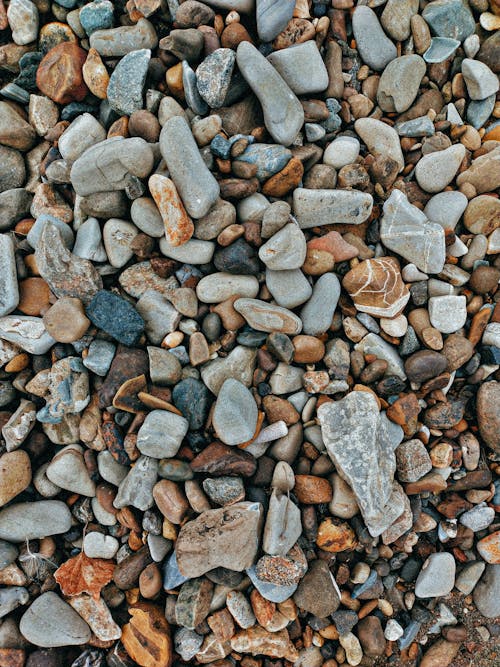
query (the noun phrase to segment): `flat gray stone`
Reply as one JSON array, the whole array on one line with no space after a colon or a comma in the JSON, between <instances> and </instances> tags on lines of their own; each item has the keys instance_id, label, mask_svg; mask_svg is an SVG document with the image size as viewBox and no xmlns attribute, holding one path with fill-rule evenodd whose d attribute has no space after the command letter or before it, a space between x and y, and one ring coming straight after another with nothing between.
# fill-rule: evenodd
<instances>
[{"instance_id":1,"label":"flat gray stone","mask_svg":"<svg viewBox=\"0 0 500 667\"><path fill-rule=\"evenodd\" d=\"M154 502L152 492L158 476L158 463L157 459L142 455L136 461L134 466L120 485L115 499L113 503L116 508L120 509L129 505L133 506L140 510L145 511L153 506Z\"/></svg>"},{"instance_id":2,"label":"flat gray stone","mask_svg":"<svg viewBox=\"0 0 500 667\"><path fill-rule=\"evenodd\" d=\"M91 47L97 50L100 55L113 57L124 56L133 51L145 49L152 49L156 48L158 41L157 31L150 21L144 19L140 19L135 25L99 30L92 33L89 39Z\"/></svg>"},{"instance_id":3,"label":"flat gray stone","mask_svg":"<svg viewBox=\"0 0 500 667\"><path fill-rule=\"evenodd\" d=\"M98 219L90 216L78 229L74 246L72 251L75 256L95 262L105 262L108 258L102 240L102 234L100 225Z\"/></svg>"},{"instance_id":4,"label":"flat gray stone","mask_svg":"<svg viewBox=\"0 0 500 667\"><path fill-rule=\"evenodd\" d=\"M130 245L139 232L135 225L128 221L117 218L110 218L104 225L102 232L103 241L109 263L116 268L122 268L134 255Z\"/></svg>"},{"instance_id":5,"label":"flat gray stone","mask_svg":"<svg viewBox=\"0 0 500 667\"><path fill-rule=\"evenodd\" d=\"M219 303L237 294L242 297L253 298L258 294L259 286L258 280L253 276L231 274L223 272L217 272L203 277L199 282L196 288L197 298L204 303Z\"/></svg>"},{"instance_id":6,"label":"flat gray stone","mask_svg":"<svg viewBox=\"0 0 500 667\"><path fill-rule=\"evenodd\" d=\"M334 463L338 472L353 490L365 522L372 536L378 536L391 525L403 512L404 506L393 490L394 475L396 467L394 448L399 442L379 413L376 399L370 393L353 391L341 400L321 405L318 411L323 440L329 455Z\"/></svg>"},{"instance_id":7,"label":"flat gray stone","mask_svg":"<svg viewBox=\"0 0 500 667\"><path fill-rule=\"evenodd\" d=\"M136 310L143 319L145 324L145 331L148 338L154 345L160 345L164 337L168 334L176 330L181 319L181 315L178 311L165 296L153 289L147 289L141 296L136 304Z\"/></svg>"},{"instance_id":8,"label":"flat gray stone","mask_svg":"<svg viewBox=\"0 0 500 667\"><path fill-rule=\"evenodd\" d=\"M418 92L421 81L426 72L426 66L425 62L421 56L415 54L402 56L391 61L385 68L380 79L377 91L377 100L380 107L383 111L401 113L407 110L411 105L415 99Z\"/></svg>"},{"instance_id":9,"label":"flat gray stone","mask_svg":"<svg viewBox=\"0 0 500 667\"><path fill-rule=\"evenodd\" d=\"M189 423L185 418L175 413L164 410L152 410L146 417L138 432L137 439L137 447L142 454L158 459L165 458L171 458L176 455L189 428Z\"/></svg>"},{"instance_id":10,"label":"flat gray stone","mask_svg":"<svg viewBox=\"0 0 500 667\"><path fill-rule=\"evenodd\" d=\"M268 268L266 271L266 285L277 304L284 308L292 309L306 302L311 296L312 292L312 288L306 277L300 269L274 271Z\"/></svg>"},{"instance_id":11,"label":"flat gray stone","mask_svg":"<svg viewBox=\"0 0 500 667\"><path fill-rule=\"evenodd\" d=\"M272 53L267 58L295 94L300 95L325 91L328 86L329 80L328 73L315 41L310 40Z\"/></svg>"},{"instance_id":12,"label":"flat gray stone","mask_svg":"<svg viewBox=\"0 0 500 667\"><path fill-rule=\"evenodd\" d=\"M372 332L364 337L361 341L354 346L356 350L358 350L364 354L373 354L378 358L383 359L388 362L387 374L395 375L404 380L406 379L403 362L395 348L378 335Z\"/></svg>"},{"instance_id":13,"label":"flat gray stone","mask_svg":"<svg viewBox=\"0 0 500 667\"><path fill-rule=\"evenodd\" d=\"M460 41L444 37L435 37L432 38L430 47L424 52L423 57L426 63L439 63L443 62L452 56L459 47L460 45Z\"/></svg>"},{"instance_id":14,"label":"flat gray stone","mask_svg":"<svg viewBox=\"0 0 500 667\"><path fill-rule=\"evenodd\" d=\"M263 534L263 541L262 548L267 554L274 555L286 555L297 541L302 532L301 515L299 508L290 499L287 494L281 494L274 491L271 496Z\"/></svg>"},{"instance_id":15,"label":"flat gray stone","mask_svg":"<svg viewBox=\"0 0 500 667\"><path fill-rule=\"evenodd\" d=\"M254 398L248 389L240 381L228 377L224 382L219 392L213 414L212 421L214 429L221 441L228 445L237 445L247 442L254 436L257 425L258 411Z\"/></svg>"},{"instance_id":16,"label":"flat gray stone","mask_svg":"<svg viewBox=\"0 0 500 667\"><path fill-rule=\"evenodd\" d=\"M64 502L56 500L43 500L45 501L26 502L13 504L0 511L0 538L12 542L22 542L26 540L38 539L67 532L72 524L72 517L69 509Z\"/></svg>"},{"instance_id":17,"label":"flat gray stone","mask_svg":"<svg viewBox=\"0 0 500 667\"><path fill-rule=\"evenodd\" d=\"M65 161L71 163L81 156L86 149L93 145L106 140L106 130L96 118L89 113L83 113L76 118L62 134L58 141L58 149Z\"/></svg>"},{"instance_id":18,"label":"flat gray stone","mask_svg":"<svg viewBox=\"0 0 500 667\"><path fill-rule=\"evenodd\" d=\"M275 141L286 146L290 145L295 139L304 122L304 111L296 96L275 69L257 49L250 42L242 41L237 48L237 63L241 73L252 89L261 104L264 116L264 121L267 129Z\"/></svg>"},{"instance_id":19,"label":"flat gray stone","mask_svg":"<svg viewBox=\"0 0 500 667\"><path fill-rule=\"evenodd\" d=\"M485 569L486 565L483 561L472 561L467 563L456 577L455 586L459 591L465 595L469 595L474 589Z\"/></svg>"},{"instance_id":20,"label":"flat gray stone","mask_svg":"<svg viewBox=\"0 0 500 667\"><path fill-rule=\"evenodd\" d=\"M5 316L12 312L17 306L19 302L19 295L17 279L17 271L14 247L12 237L6 234L0 234L0 316Z\"/></svg>"},{"instance_id":21,"label":"flat gray stone","mask_svg":"<svg viewBox=\"0 0 500 667\"><path fill-rule=\"evenodd\" d=\"M422 16L428 24L434 34L438 36L452 38L462 42L467 37L475 32L475 20L467 4L460 0L435 0L426 5L422 13Z\"/></svg>"},{"instance_id":22,"label":"flat gray stone","mask_svg":"<svg viewBox=\"0 0 500 667\"><path fill-rule=\"evenodd\" d=\"M271 42L286 26L293 16L295 5L294 0L256 0L256 15L257 31L260 39L264 42Z\"/></svg>"},{"instance_id":23,"label":"flat gray stone","mask_svg":"<svg viewBox=\"0 0 500 667\"><path fill-rule=\"evenodd\" d=\"M161 238L159 244L162 254L170 258L180 262L194 265L203 264L207 264L211 262L215 249L215 244L210 241L206 241L192 238L182 245L174 247L169 245L166 238Z\"/></svg>"},{"instance_id":24,"label":"flat gray stone","mask_svg":"<svg viewBox=\"0 0 500 667\"><path fill-rule=\"evenodd\" d=\"M259 248L259 256L263 263L270 269L276 271L299 269L304 263L306 256L307 248L305 236L298 225L294 223L288 223L275 234L263 245Z\"/></svg>"},{"instance_id":25,"label":"flat gray stone","mask_svg":"<svg viewBox=\"0 0 500 667\"><path fill-rule=\"evenodd\" d=\"M353 31L359 53L363 61L373 69L377 71L383 70L389 62L397 57L397 50L395 45L385 34L374 11L366 6L357 6L352 17L352 23Z\"/></svg>"},{"instance_id":26,"label":"flat gray stone","mask_svg":"<svg viewBox=\"0 0 500 667\"><path fill-rule=\"evenodd\" d=\"M454 588L456 566L454 556L447 552L432 553L424 563L415 583L415 595L419 598L432 598L447 595Z\"/></svg>"},{"instance_id":27,"label":"flat gray stone","mask_svg":"<svg viewBox=\"0 0 500 667\"><path fill-rule=\"evenodd\" d=\"M16 345L23 350L31 354L45 354L56 342L46 331L42 318L19 315L10 315L0 318L0 338Z\"/></svg>"},{"instance_id":28,"label":"flat gray stone","mask_svg":"<svg viewBox=\"0 0 500 667\"><path fill-rule=\"evenodd\" d=\"M74 236L71 226L50 215L45 213L43 213L37 217L37 218L26 237L32 248L36 249L42 234L44 228L47 223L50 223L56 227L60 232L62 241L67 248L73 248Z\"/></svg>"},{"instance_id":29,"label":"flat gray stone","mask_svg":"<svg viewBox=\"0 0 500 667\"><path fill-rule=\"evenodd\" d=\"M87 643L90 639L92 634L88 625L77 612L73 610L71 606L65 602L53 591L48 591L36 598L21 618L19 628L23 636L34 645L48 648L74 645L78 646Z\"/></svg>"},{"instance_id":30,"label":"flat gray stone","mask_svg":"<svg viewBox=\"0 0 500 667\"><path fill-rule=\"evenodd\" d=\"M314 286L311 297L301 310L300 316L305 334L316 336L326 332L329 328L332 322L333 316L340 296L341 288L340 283L336 275L332 273L325 273L319 277Z\"/></svg>"},{"instance_id":31,"label":"flat gray stone","mask_svg":"<svg viewBox=\"0 0 500 667\"><path fill-rule=\"evenodd\" d=\"M107 98L111 108L120 115L130 115L135 111L142 110L144 103L143 98L143 94L151 53L150 49L142 49L132 51L126 55L120 60L110 76L107 92Z\"/></svg>"},{"instance_id":32,"label":"flat gray stone","mask_svg":"<svg viewBox=\"0 0 500 667\"><path fill-rule=\"evenodd\" d=\"M205 164L187 122L181 116L174 116L165 123L160 136L160 150L176 187L189 215L195 218L205 216L218 199L220 191L219 185Z\"/></svg>"},{"instance_id":33,"label":"flat gray stone","mask_svg":"<svg viewBox=\"0 0 500 667\"><path fill-rule=\"evenodd\" d=\"M314 189L296 188L293 193L293 211L301 229L305 229L318 226L337 223L342 224L361 224L370 216L373 205L373 198L370 194L355 190Z\"/></svg>"},{"instance_id":34,"label":"flat gray stone","mask_svg":"<svg viewBox=\"0 0 500 667\"><path fill-rule=\"evenodd\" d=\"M153 237L158 238L164 237L165 231L165 226L160 213L153 199L148 197L141 197L134 200L131 205L130 214L133 222L141 231Z\"/></svg>"},{"instance_id":35,"label":"flat gray stone","mask_svg":"<svg viewBox=\"0 0 500 667\"><path fill-rule=\"evenodd\" d=\"M244 318L250 326L258 331L262 331L270 333L275 332L290 334L298 334L302 329L302 323L299 317L285 308L268 303L259 299L239 298L234 303L234 307Z\"/></svg>"}]
</instances>

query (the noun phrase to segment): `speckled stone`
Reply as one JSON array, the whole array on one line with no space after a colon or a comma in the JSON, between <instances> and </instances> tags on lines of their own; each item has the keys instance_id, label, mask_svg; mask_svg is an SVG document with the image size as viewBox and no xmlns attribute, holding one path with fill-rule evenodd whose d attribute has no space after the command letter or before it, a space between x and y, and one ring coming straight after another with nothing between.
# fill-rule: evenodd
<instances>
[{"instance_id":1,"label":"speckled stone","mask_svg":"<svg viewBox=\"0 0 500 667\"><path fill-rule=\"evenodd\" d=\"M141 110L144 104L143 99L143 92L151 54L150 49L143 49L130 52L123 57L115 68L110 78L107 90L107 97L110 105L120 115L130 115L135 111Z\"/></svg>"},{"instance_id":2,"label":"speckled stone","mask_svg":"<svg viewBox=\"0 0 500 667\"><path fill-rule=\"evenodd\" d=\"M133 306L129 302L115 294L102 289L97 293L88 306L86 310L87 315L94 325L105 331L118 341L125 345L132 346L138 342L144 330L144 321Z\"/></svg>"}]
</instances>

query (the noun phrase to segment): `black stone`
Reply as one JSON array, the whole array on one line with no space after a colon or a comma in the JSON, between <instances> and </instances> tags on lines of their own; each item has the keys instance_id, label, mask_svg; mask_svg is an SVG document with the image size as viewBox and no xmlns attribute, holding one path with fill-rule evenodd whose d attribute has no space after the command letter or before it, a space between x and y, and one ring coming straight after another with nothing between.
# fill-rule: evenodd
<instances>
[{"instance_id":1,"label":"black stone","mask_svg":"<svg viewBox=\"0 0 500 667\"><path fill-rule=\"evenodd\" d=\"M101 290L94 297L88 306L86 310L87 315L94 325L106 332L116 340L124 345L129 346L135 345L142 336L144 329L144 321L132 304L121 297L105 290Z\"/></svg>"},{"instance_id":2,"label":"black stone","mask_svg":"<svg viewBox=\"0 0 500 667\"><path fill-rule=\"evenodd\" d=\"M240 238L227 247L218 249L214 256L214 265L219 271L242 275L254 275L258 273L260 268L258 256L255 251L244 239Z\"/></svg>"},{"instance_id":3,"label":"black stone","mask_svg":"<svg viewBox=\"0 0 500 667\"><path fill-rule=\"evenodd\" d=\"M201 381L194 378L186 378L177 384L173 390L172 395L173 403L181 412L184 417L188 420L190 430L197 430L202 429L206 421L210 407L211 402L210 393L207 387Z\"/></svg>"}]
</instances>

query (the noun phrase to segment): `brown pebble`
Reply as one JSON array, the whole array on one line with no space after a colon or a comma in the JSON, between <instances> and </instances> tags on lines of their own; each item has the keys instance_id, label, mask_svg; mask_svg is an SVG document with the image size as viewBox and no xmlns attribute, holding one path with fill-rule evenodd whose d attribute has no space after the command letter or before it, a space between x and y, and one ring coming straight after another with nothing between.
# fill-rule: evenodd
<instances>
[{"instance_id":1,"label":"brown pebble","mask_svg":"<svg viewBox=\"0 0 500 667\"><path fill-rule=\"evenodd\" d=\"M329 502L333 496L332 488L328 480L326 479L311 475L295 475L295 486L293 491L299 501L308 504L316 504Z\"/></svg>"},{"instance_id":2,"label":"brown pebble","mask_svg":"<svg viewBox=\"0 0 500 667\"><path fill-rule=\"evenodd\" d=\"M19 283L19 301L18 308L23 314L33 316L40 316L50 305L51 292L49 287L43 278L35 277L25 279Z\"/></svg>"},{"instance_id":3,"label":"brown pebble","mask_svg":"<svg viewBox=\"0 0 500 667\"><path fill-rule=\"evenodd\" d=\"M63 42L49 50L38 67L36 77L36 83L41 92L54 101L60 104L67 104L73 101L82 101L88 93L88 89L83 79L82 68L88 54L74 42Z\"/></svg>"},{"instance_id":4,"label":"brown pebble","mask_svg":"<svg viewBox=\"0 0 500 667\"><path fill-rule=\"evenodd\" d=\"M86 317L83 305L80 299L72 297L61 297L45 314L43 318L44 324L47 331L56 341L63 343L70 343L80 339L87 330L90 325L90 320Z\"/></svg>"}]
</instances>

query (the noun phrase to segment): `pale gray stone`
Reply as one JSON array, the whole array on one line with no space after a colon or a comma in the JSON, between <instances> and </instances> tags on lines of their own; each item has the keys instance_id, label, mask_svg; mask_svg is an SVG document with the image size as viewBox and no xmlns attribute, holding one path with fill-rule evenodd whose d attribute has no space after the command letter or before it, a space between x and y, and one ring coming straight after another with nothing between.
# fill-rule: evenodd
<instances>
[{"instance_id":1,"label":"pale gray stone","mask_svg":"<svg viewBox=\"0 0 500 667\"><path fill-rule=\"evenodd\" d=\"M312 292L312 288L309 282L300 269L274 271L268 268L266 271L266 285L277 304L282 307L292 309L306 302L311 296Z\"/></svg>"},{"instance_id":2,"label":"pale gray stone","mask_svg":"<svg viewBox=\"0 0 500 667\"><path fill-rule=\"evenodd\" d=\"M273 491L269 503L269 507L263 534L263 542L262 547L265 552L272 555L285 555L293 546L297 541L300 536L302 531L301 516L299 508L292 502L287 494L283 494Z\"/></svg>"},{"instance_id":3,"label":"pale gray stone","mask_svg":"<svg viewBox=\"0 0 500 667\"><path fill-rule=\"evenodd\" d=\"M368 7L358 5L355 10L352 19L352 23L353 31L359 53L363 61L373 69L377 71L383 70L389 62L397 57L397 51L396 47L393 43L385 34L374 11Z\"/></svg>"},{"instance_id":4,"label":"pale gray stone","mask_svg":"<svg viewBox=\"0 0 500 667\"><path fill-rule=\"evenodd\" d=\"M461 144L455 144L441 151L437 151L424 155L418 162L415 171L415 176L417 181L421 188L428 192L432 193L441 192L454 178L465 156L466 152L465 146Z\"/></svg>"},{"instance_id":5,"label":"pale gray stone","mask_svg":"<svg viewBox=\"0 0 500 667\"><path fill-rule=\"evenodd\" d=\"M419 598L432 598L447 595L454 588L456 566L454 556L447 552L432 553L424 563L415 583L415 595Z\"/></svg>"},{"instance_id":6,"label":"pale gray stone","mask_svg":"<svg viewBox=\"0 0 500 667\"><path fill-rule=\"evenodd\" d=\"M251 385L256 359L256 349L238 345L227 356L215 359L204 365L201 370L201 376L204 383L210 390L214 394L217 396L225 380L232 378L237 380L247 387Z\"/></svg>"},{"instance_id":7,"label":"pale gray stone","mask_svg":"<svg viewBox=\"0 0 500 667\"><path fill-rule=\"evenodd\" d=\"M494 618L500 615L500 564L488 564L484 574L476 586L473 594L474 602L477 608L482 615L488 618Z\"/></svg>"},{"instance_id":8,"label":"pale gray stone","mask_svg":"<svg viewBox=\"0 0 500 667\"><path fill-rule=\"evenodd\" d=\"M305 229L318 226L337 223L346 224L361 224L370 216L373 205L373 198L371 194L355 190L315 189L296 188L293 193L293 211L301 229Z\"/></svg>"},{"instance_id":9,"label":"pale gray stone","mask_svg":"<svg viewBox=\"0 0 500 667\"><path fill-rule=\"evenodd\" d=\"M428 304L429 315L432 326L442 333L448 334L459 330L464 326L467 318L467 308L466 297L463 295L445 295L441 296L434 296L429 299Z\"/></svg>"},{"instance_id":10,"label":"pale gray stone","mask_svg":"<svg viewBox=\"0 0 500 667\"><path fill-rule=\"evenodd\" d=\"M243 298L239 298L234 303L234 307L244 318L250 326L258 331L262 331L270 333L275 332L290 334L298 334L302 329L302 322L300 318L291 311L285 308L257 299Z\"/></svg>"},{"instance_id":11,"label":"pale gray stone","mask_svg":"<svg viewBox=\"0 0 500 667\"><path fill-rule=\"evenodd\" d=\"M220 389L213 413L212 421L214 429L221 441L228 445L239 445L252 439L257 426L258 411L254 398L246 386L233 378L227 378Z\"/></svg>"},{"instance_id":12,"label":"pale gray stone","mask_svg":"<svg viewBox=\"0 0 500 667\"><path fill-rule=\"evenodd\" d=\"M478 60L474 60L466 57L462 62L462 72L470 99L475 100L483 100L497 93L499 89L499 80L497 75L484 63Z\"/></svg>"},{"instance_id":13,"label":"pale gray stone","mask_svg":"<svg viewBox=\"0 0 500 667\"><path fill-rule=\"evenodd\" d=\"M83 544L83 550L86 556L90 558L97 558L112 559L115 555L119 547L119 543L117 539L111 536L96 531L92 531L84 535Z\"/></svg>"},{"instance_id":14,"label":"pale gray stone","mask_svg":"<svg viewBox=\"0 0 500 667\"><path fill-rule=\"evenodd\" d=\"M39 14L37 6L29 0L11 0L7 9L7 17L8 23L12 31L12 39L15 44L20 45L26 45L36 41L38 36L39 18Z\"/></svg>"},{"instance_id":15,"label":"pale gray stone","mask_svg":"<svg viewBox=\"0 0 500 667\"><path fill-rule=\"evenodd\" d=\"M119 463L107 449L97 453L97 463L100 476L106 481L118 487L128 473L128 467Z\"/></svg>"},{"instance_id":16,"label":"pale gray stone","mask_svg":"<svg viewBox=\"0 0 500 667\"><path fill-rule=\"evenodd\" d=\"M290 145L295 139L304 122L304 111L296 96L278 73L260 52L250 42L242 41L237 48L237 63L241 73L250 86L262 105L264 120L267 129L275 141L286 146Z\"/></svg>"},{"instance_id":17,"label":"pale gray stone","mask_svg":"<svg viewBox=\"0 0 500 667\"><path fill-rule=\"evenodd\" d=\"M285 49L281 49L270 54L267 58L295 94L300 95L322 92L328 87L329 80L328 73L315 41L309 40Z\"/></svg>"},{"instance_id":18,"label":"pale gray stone","mask_svg":"<svg viewBox=\"0 0 500 667\"><path fill-rule=\"evenodd\" d=\"M19 627L22 634L27 640L36 646L43 647L61 647L73 645L79 646L88 642L91 637L91 631L88 625L77 612L73 610L71 606L65 602L53 591L48 591L36 598L21 618Z\"/></svg>"},{"instance_id":19,"label":"pale gray stone","mask_svg":"<svg viewBox=\"0 0 500 667\"><path fill-rule=\"evenodd\" d=\"M469 595L474 589L485 569L486 565L483 561L472 561L465 564L465 565L456 578L455 586L459 591L465 595Z\"/></svg>"},{"instance_id":20,"label":"pale gray stone","mask_svg":"<svg viewBox=\"0 0 500 667\"><path fill-rule=\"evenodd\" d=\"M133 240L139 232L135 225L128 221L117 218L110 218L104 225L102 232L104 246L109 263L116 268L122 268L133 257L134 253L130 246Z\"/></svg>"},{"instance_id":21,"label":"pale gray stone","mask_svg":"<svg viewBox=\"0 0 500 667\"><path fill-rule=\"evenodd\" d=\"M439 224L445 229L454 229L468 205L468 199L464 194L458 191L446 191L434 195L428 202L425 207L424 212L425 216L431 221Z\"/></svg>"},{"instance_id":22,"label":"pale gray stone","mask_svg":"<svg viewBox=\"0 0 500 667\"><path fill-rule=\"evenodd\" d=\"M76 444L67 446L61 450L54 456L46 470L46 475L50 482L65 490L84 496L91 497L95 497L95 484L91 479L83 458L83 448Z\"/></svg>"},{"instance_id":23,"label":"pale gray stone","mask_svg":"<svg viewBox=\"0 0 500 667\"><path fill-rule=\"evenodd\" d=\"M67 248L73 248L74 236L71 226L50 215L45 213L44 214L39 215L27 235L27 239L32 248L36 249L40 240L43 231L46 224L50 223L56 227L60 232L62 241Z\"/></svg>"},{"instance_id":24,"label":"pale gray stone","mask_svg":"<svg viewBox=\"0 0 500 667\"><path fill-rule=\"evenodd\" d=\"M361 118L356 120L354 126L355 130L366 145L370 153L375 157L379 156L392 159L399 165L399 171L402 171L405 165L399 138L395 129L383 122L374 118Z\"/></svg>"},{"instance_id":25,"label":"pale gray stone","mask_svg":"<svg viewBox=\"0 0 500 667\"><path fill-rule=\"evenodd\" d=\"M484 530L495 520L495 511L493 508L489 507L484 504L480 504L460 515L459 520L460 523L475 532Z\"/></svg>"},{"instance_id":26,"label":"pale gray stone","mask_svg":"<svg viewBox=\"0 0 500 667\"><path fill-rule=\"evenodd\" d=\"M96 118L89 113L86 112L76 117L58 140L58 149L64 160L70 163L74 162L80 156L90 147L106 139L106 130Z\"/></svg>"},{"instance_id":27,"label":"pale gray stone","mask_svg":"<svg viewBox=\"0 0 500 667\"><path fill-rule=\"evenodd\" d=\"M106 262L107 256L102 240L102 235L101 228L97 219L93 217L89 217L78 229L74 246L72 251L75 256L95 262Z\"/></svg>"},{"instance_id":28,"label":"pale gray stone","mask_svg":"<svg viewBox=\"0 0 500 667\"><path fill-rule=\"evenodd\" d=\"M130 213L133 222L141 231L155 238L160 238L164 236L165 232L165 226L160 213L153 199L148 197L139 197L132 202Z\"/></svg>"},{"instance_id":29,"label":"pale gray stone","mask_svg":"<svg viewBox=\"0 0 500 667\"><path fill-rule=\"evenodd\" d=\"M45 500L43 501L27 502L12 504L0 511L0 538L12 542L23 542L27 540L37 539L67 532L72 524L72 517L69 509L64 502L57 500Z\"/></svg>"},{"instance_id":30,"label":"pale gray stone","mask_svg":"<svg viewBox=\"0 0 500 667\"><path fill-rule=\"evenodd\" d=\"M20 606L28 603L30 596L26 588L18 586L9 586L0 590L0 618L3 618Z\"/></svg>"},{"instance_id":31,"label":"pale gray stone","mask_svg":"<svg viewBox=\"0 0 500 667\"><path fill-rule=\"evenodd\" d=\"M133 51L141 49L155 49L158 43L158 37L156 29L147 19L141 18L137 23L131 26L122 26L115 28L104 29L95 31L91 34L89 39L91 47L97 50L100 55L113 57L124 56Z\"/></svg>"},{"instance_id":32,"label":"pale gray stone","mask_svg":"<svg viewBox=\"0 0 500 667\"><path fill-rule=\"evenodd\" d=\"M383 111L401 113L407 110L411 105L415 99L418 92L421 81L426 72L426 64L422 57L416 54L412 54L399 57L391 61L384 70L380 79L377 91L377 100L380 107Z\"/></svg>"},{"instance_id":33,"label":"pale gray stone","mask_svg":"<svg viewBox=\"0 0 500 667\"><path fill-rule=\"evenodd\" d=\"M358 343L353 347L364 354L372 354L381 359L384 359L388 364L387 374L396 375L403 380L407 379L404 370L404 365L402 360L398 354L395 348L378 335L374 333L369 333Z\"/></svg>"},{"instance_id":34,"label":"pale gray stone","mask_svg":"<svg viewBox=\"0 0 500 667\"><path fill-rule=\"evenodd\" d=\"M202 278L196 288L198 299L204 303L218 303L227 299L236 294L242 297L252 298L257 295L259 288L258 280L253 276L229 274L229 273L220 272L211 274Z\"/></svg>"},{"instance_id":35,"label":"pale gray stone","mask_svg":"<svg viewBox=\"0 0 500 667\"><path fill-rule=\"evenodd\" d=\"M281 32L292 18L295 5L294 0L256 0L256 15L257 31L260 39L264 42L270 42Z\"/></svg>"},{"instance_id":36,"label":"pale gray stone","mask_svg":"<svg viewBox=\"0 0 500 667\"><path fill-rule=\"evenodd\" d=\"M10 315L0 318L0 338L16 345L25 351L31 354L45 354L56 342L47 332L42 318L20 315Z\"/></svg>"},{"instance_id":37,"label":"pale gray stone","mask_svg":"<svg viewBox=\"0 0 500 667\"><path fill-rule=\"evenodd\" d=\"M336 275L332 273L325 273L318 278L313 288L312 295L308 302L301 309L300 316L305 334L316 336L326 332L329 328L332 322L333 317L340 295L341 289L339 281Z\"/></svg>"},{"instance_id":38,"label":"pale gray stone","mask_svg":"<svg viewBox=\"0 0 500 667\"><path fill-rule=\"evenodd\" d=\"M176 455L188 430L189 426L187 419L175 413L165 410L156 409L148 413L143 423L138 432L137 439L137 447L142 454L158 459L165 458L171 458Z\"/></svg>"},{"instance_id":39,"label":"pale gray stone","mask_svg":"<svg viewBox=\"0 0 500 667\"><path fill-rule=\"evenodd\" d=\"M141 296L136 304L136 310L144 320L145 326L145 331L148 338L153 344L159 345L167 334L176 330L181 319L181 314L174 307L168 299L154 289L147 289Z\"/></svg>"},{"instance_id":40,"label":"pale gray stone","mask_svg":"<svg viewBox=\"0 0 500 667\"><path fill-rule=\"evenodd\" d=\"M126 54L117 64L110 77L107 92L107 98L111 108L120 115L126 115L130 116L134 111L138 111L142 109L144 105L143 94L151 53L150 49L139 49Z\"/></svg>"},{"instance_id":41,"label":"pale gray stone","mask_svg":"<svg viewBox=\"0 0 500 667\"><path fill-rule=\"evenodd\" d=\"M203 264L207 264L211 262L215 249L215 243L197 239L191 239L182 245L174 247L169 245L166 238L161 238L159 243L161 253L165 256L180 262L194 265Z\"/></svg>"},{"instance_id":42,"label":"pale gray stone","mask_svg":"<svg viewBox=\"0 0 500 667\"><path fill-rule=\"evenodd\" d=\"M137 460L125 479L121 482L113 504L118 510L129 505L130 505L140 510L145 511L154 505L152 491L158 476L158 460L154 458L142 455Z\"/></svg>"},{"instance_id":43,"label":"pale gray stone","mask_svg":"<svg viewBox=\"0 0 500 667\"><path fill-rule=\"evenodd\" d=\"M6 234L0 234L0 316L5 316L12 312L17 306L19 302L19 295L17 279L17 272L14 245L11 236Z\"/></svg>"},{"instance_id":44,"label":"pale gray stone","mask_svg":"<svg viewBox=\"0 0 500 667\"><path fill-rule=\"evenodd\" d=\"M294 223L288 223L275 234L263 245L259 248L259 257L268 268L274 271L279 271L295 269L299 269L304 263L306 256L307 248L305 236L298 225Z\"/></svg>"}]
</instances>

